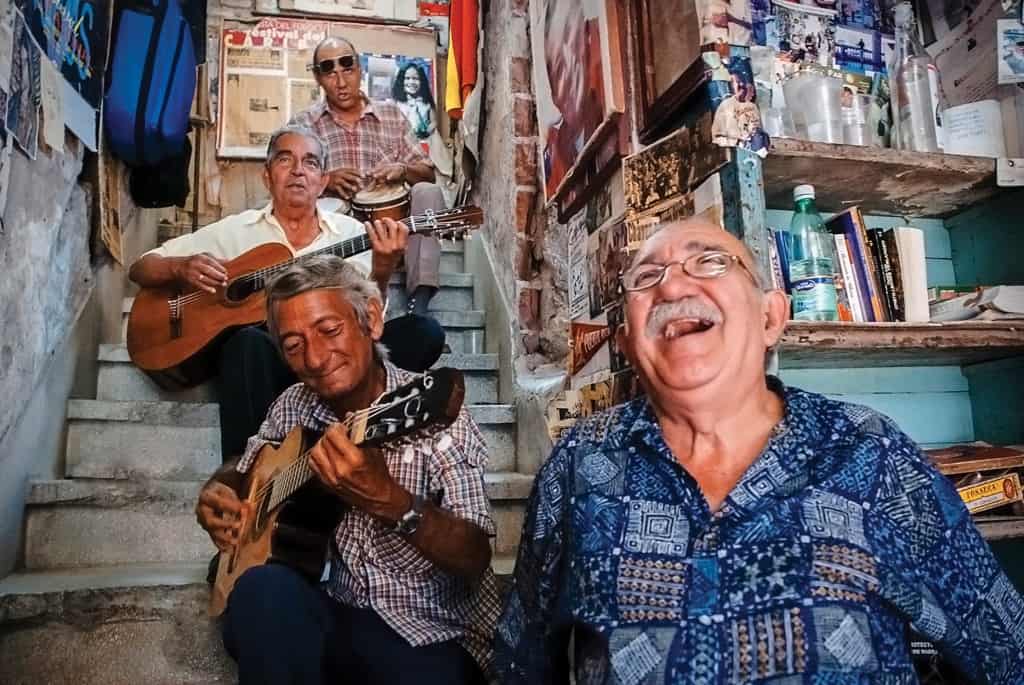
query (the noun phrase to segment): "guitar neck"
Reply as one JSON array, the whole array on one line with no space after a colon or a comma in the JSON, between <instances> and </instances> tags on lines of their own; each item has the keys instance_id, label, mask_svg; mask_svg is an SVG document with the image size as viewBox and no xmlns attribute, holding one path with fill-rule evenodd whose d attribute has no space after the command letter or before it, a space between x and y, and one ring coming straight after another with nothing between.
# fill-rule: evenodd
<instances>
[{"instance_id":1,"label":"guitar neck","mask_svg":"<svg viewBox=\"0 0 1024 685\"><path fill-rule=\"evenodd\" d=\"M290 465L274 477L269 484L272 489L267 510L271 511L289 498L315 476L309 464L308 455L310 451L306 450ZM365 435L369 410L364 410L349 417L343 422L348 431L350 440L357 446L361 446L365 441Z\"/></svg>"}]
</instances>

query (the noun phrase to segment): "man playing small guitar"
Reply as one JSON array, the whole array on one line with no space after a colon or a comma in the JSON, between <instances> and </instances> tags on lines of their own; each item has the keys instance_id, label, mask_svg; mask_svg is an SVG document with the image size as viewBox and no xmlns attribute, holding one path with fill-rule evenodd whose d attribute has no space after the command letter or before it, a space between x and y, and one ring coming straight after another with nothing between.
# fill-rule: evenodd
<instances>
[{"instance_id":1,"label":"man playing small guitar","mask_svg":"<svg viewBox=\"0 0 1024 685\"><path fill-rule=\"evenodd\" d=\"M129 277L144 288L176 285L187 291L217 292L228 284L228 274L223 264L260 245L273 242L284 245L297 257L364 233L364 226L347 216L317 212L316 201L330 179L326 172L326 149L314 131L300 126L286 126L272 134L262 177L272 200L266 207L231 216L173 240L143 255L130 269ZM250 326L232 332L219 350L216 382L221 415L222 453L225 459L240 455L249 436L255 433L272 401L295 380L262 328ZM396 364L412 371L424 371L438 359L444 344L444 331L436 321L424 316L408 315L388 321L382 338ZM350 258L365 269L383 292L406 247L408 228L402 224L388 219L364 224L373 252Z\"/></svg>"},{"instance_id":2,"label":"man playing small guitar","mask_svg":"<svg viewBox=\"0 0 1024 685\"><path fill-rule=\"evenodd\" d=\"M385 443L379 450L356 448L340 422L345 416L374 407L374 399L416 378L386 361L378 344L384 327L379 289L338 257L318 256L296 263L270 284L268 291L268 327L290 368L301 381L280 395L238 464L225 464L200 492L197 519L222 551L232 550L238 542L244 480L264 446L279 444L297 425L324 435L308 454L309 465L320 483L349 506L342 515L330 546L329 564L318 587L288 565L269 563L242 572L228 598L224 627L225 646L239 664L240 683L350 683L391 685L405 683L481 684L490 660L490 643L498 608L489 541L495 530L484 488L485 448L479 430L464 408L451 425L428 436Z\"/></svg>"}]
</instances>

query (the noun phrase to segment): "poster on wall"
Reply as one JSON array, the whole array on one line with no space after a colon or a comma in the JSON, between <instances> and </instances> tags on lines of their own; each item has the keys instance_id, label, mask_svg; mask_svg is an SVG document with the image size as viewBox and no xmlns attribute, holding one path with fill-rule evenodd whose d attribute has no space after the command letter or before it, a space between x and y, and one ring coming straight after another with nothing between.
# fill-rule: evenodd
<instances>
[{"instance_id":1,"label":"poster on wall","mask_svg":"<svg viewBox=\"0 0 1024 685\"><path fill-rule=\"evenodd\" d=\"M622 54L620 36L621 27L615 0L583 0L579 2L562 2L558 0L542 0L530 3L530 35L543 37L532 41L533 75L542 154L541 165L546 199L550 202L557 199L578 181L587 161L607 138L616 132L617 120L624 108Z\"/></svg>"},{"instance_id":2,"label":"poster on wall","mask_svg":"<svg viewBox=\"0 0 1024 685\"><path fill-rule=\"evenodd\" d=\"M999 53L998 80L999 84L1012 84L1024 82L1024 26L1015 18L1013 19L1000 19L997 23L998 38L997 43Z\"/></svg>"},{"instance_id":3,"label":"poster on wall","mask_svg":"<svg viewBox=\"0 0 1024 685\"><path fill-rule=\"evenodd\" d=\"M625 263L627 243L627 232L623 220L615 220L589 236L588 241L588 261L590 317L595 318L601 314L605 308L615 303L619 298L619 274Z\"/></svg>"},{"instance_id":4,"label":"poster on wall","mask_svg":"<svg viewBox=\"0 0 1024 685\"><path fill-rule=\"evenodd\" d=\"M587 313L588 307L588 276L587 255L588 237L586 209L582 209L571 218L567 227L569 264L569 281L568 296L570 321L576 319Z\"/></svg>"},{"instance_id":5,"label":"poster on wall","mask_svg":"<svg viewBox=\"0 0 1024 685\"><path fill-rule=\"evenodd\" d=\"M25 154L34 160L37 153L40 92L40 51L21 14L16 12L13 30L13 50L5 126L7 131Z\"/></svg>"},{"instance_id":6,"label":"poster on wall","mask_svg":"<svg viewBox=\"0 0 1024 685\"><path fill-rule=\"evenodd\" d=\"M49 60L57 66L63 78L63 105L66 125L90 150L97 151L97 119L103 94L102 90L103 74L105 68L109 18L108 3L97 0L79 0L72 2L54 2L50 0L17 0L16 4L22 12L30 32Z\"/></svg>"},{"instance_id":7,"label":"poster on wall","mask_svg":"<svg viewBox=\"0 0 1024 685\"><path fill-rule=\"evenodd\" d=\"M281 10L292 12L299 12L326 15L338 17L393 19L412 22L416 20L417 5L415 0L279 0L278 4Z\"/></svg>"},{"instance_id":8,"label":"poster on wall","mask_svg":"<svg viewBox=\"0 0 1024 685\"><path fill-rule=\"evenodd\" d=\"M319 101L322 95L310 68L314 47L328 35L341 35L352 41L360 52L361 88L372 99L396 100L405 113L413 130L425 132L424 139L437 127L433 96L434 88L433 35L429 29L359 25L335 22L269 18L256 25L224 28L222 42L220 115L218 119L218 156L237 158L263 158L271 133L298 113ZM389 53L382 50L382 46L391 46Z\"/></svg>"}]
</instances>

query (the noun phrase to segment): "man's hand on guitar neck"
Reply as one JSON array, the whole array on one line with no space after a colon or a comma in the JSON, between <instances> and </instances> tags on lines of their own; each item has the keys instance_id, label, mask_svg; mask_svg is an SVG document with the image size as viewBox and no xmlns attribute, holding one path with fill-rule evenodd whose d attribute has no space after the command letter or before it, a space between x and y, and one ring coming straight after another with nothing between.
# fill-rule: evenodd
<instances>
[{"instance_id":1,"label":"man's hand on guitar neck","mask_svg":"<svg viewBox=\"0 0 1024 685\"><path fill-rule=\"evenodd\" d=\"M344 428L339 424L334 424L327 429L322 437L310 451L308 458L312 470L325 485L350 505L393 524L412 506L412 496L393 479L382 456L375 450L359 448L350 441Z\"/></svg>"},{"instance_id":2,"label":"man's hand on guitar neck","mask_svg":"<svg viewBox=\"0 0 1024 685\"><path fill-rule=\"evenodd\" d=\"M312 470L324 484L349 504L380 519L389 527L393 527L413 505L414 497L393 479L382 456L353 445L342 425L334 424L327 429L318 443L310 450L308 459ZM490 564L491 550L488 535L477 526L427 501L422 511L422 517L416 531L405 538L439 568L450 573L472 579L478 578Z\"/></svg>"}]
</instances>

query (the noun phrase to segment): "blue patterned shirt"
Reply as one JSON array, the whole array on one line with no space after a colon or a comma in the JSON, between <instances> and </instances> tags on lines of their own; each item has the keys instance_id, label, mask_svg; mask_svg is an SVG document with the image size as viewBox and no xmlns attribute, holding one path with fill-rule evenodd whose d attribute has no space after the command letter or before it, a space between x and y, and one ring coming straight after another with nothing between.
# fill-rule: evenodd
<instances>
[{"instance_id":1,"label":"blue patterned shirt","mask_svg":"<svg viewBox=\"0 0 1024 685\"><path fill-rule=\"evenodd\" d=\"M772 378L768 384L784 398L785 412L764 449L716 513L711 512L697 484L672 455L649 404L641 398L580 422L558 445L537 476L528 507L513 585L497 631L497 670L507 683L568 683L568 635L573 634L576 685L657 683L886 684L917 683L909 649L910 626L936 643L943 655L973 682L999 685L1024 682L1024 602L999 566L951 484L925 461L917 446L888 419L874 411L789 387Z\"/></svg>"}]
</instances>

